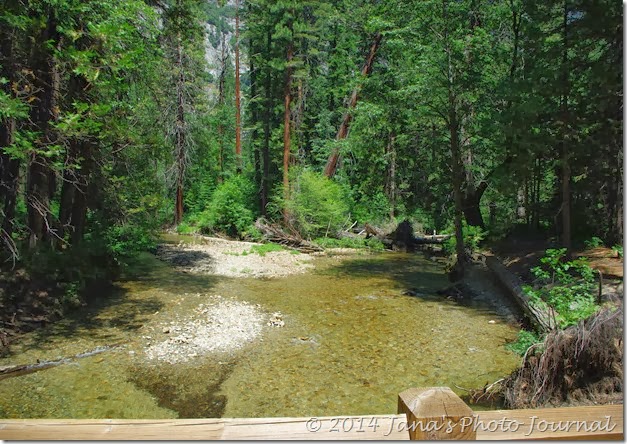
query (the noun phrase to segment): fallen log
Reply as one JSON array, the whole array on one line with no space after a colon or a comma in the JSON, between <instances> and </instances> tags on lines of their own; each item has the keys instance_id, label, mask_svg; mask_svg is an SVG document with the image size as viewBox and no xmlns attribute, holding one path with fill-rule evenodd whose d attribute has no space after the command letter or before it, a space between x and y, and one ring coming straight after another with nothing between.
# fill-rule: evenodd
<instances>
[{"instance_id":1,"label":"fallen log","mask_svg":"<svg viewBox=\"0 0 627 444\"><path fill-rule=\"evenodd\" d=\"M288 233L276 224L269 224L265 219L261 218L255 222L255 226L264 236L268 241L292 248L304 253L319 252L324 250L323 248L311 242L304 240L297 232Z\"/></svg>"},{"instance_id":2,"label":"fallen log","mask_svg":"<svg viewBox=\"0 0 627 444\"><path fill-rule=\"evenodd\" d=\"M448 239L452 237L451 233L444 235L426 235L418 237L415 237L415 238L414 242L418 244L441 244Z\"/></svg>"},{"instance_id":3,"label":"fallen log","mask_svg":"<svg viewBox=\"0 0 627 444\"><path fill-rule=\"evenodd\" d=\"M88 357L112 350L120 346L120 344L109 346L100 346L90 351L77 354L73 356L50 361L39 361L36 363L31 364L13 365L0 367L0 380L24 375L51 368L72 362L79 359Z\"/></svg>"},{"instance_id":4,"label":"fallen log","mask_svg":"<svg viewBox=\"0 0 627 444\"><path fill-rule=\"evenodd\" d=\"M550 331L556 328L556 314L552 309L548 310L544 310L532 304L529 298L523 289L521 280L514 274L509 271L502 263L499 258L491 254L486 253L485 265L491 270L498 281L509 293L513 299L532 323L542 331Z\"/></svg>"}]
</instances>

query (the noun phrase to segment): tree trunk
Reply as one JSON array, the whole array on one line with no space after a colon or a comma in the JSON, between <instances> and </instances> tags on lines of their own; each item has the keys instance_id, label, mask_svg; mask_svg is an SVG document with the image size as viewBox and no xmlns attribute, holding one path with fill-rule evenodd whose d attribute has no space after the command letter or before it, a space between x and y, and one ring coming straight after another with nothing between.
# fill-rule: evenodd
<instances>
[{"instance_id":1,"label":"tree trunk","mask_svg":"<svg viewBox=\"0 0 627 444\"><path fill-rule=\"evenodd\" d=\"M394 219L395 215L396 201L396 155L395 140L396 136L394 132L391 131L386 149L386 154L388 158L387 181L386 191L390 206L390 219Z\"/></svg>"},{"instance_id":2,"label":"tree trunk","mask_svg":"<svg viewBox=\"0 0 627 444\"><path fill-rule=\"evenodd\" d=\"M236 21L235 26L235 96L236 118L235 150L236 158L236 170L239 175L242 170L241 136L241 102L240 79L240 62L239 39L239 0L235 0L235 17Z\"/></svg>"},{"instance_id":3,"label":"tree trunk","mask_svg":"<svg viewBox=\"0 0 627 444\"><path fill-rule=\"evenodd\" d=\"M77 172L77 179L75 184L74 199L71 218L72 222L72 230L70 239L73 246L77 246L82 242L85 230L85 226L88 203L88 195L90 187L90 177L93 163L92 159L93 155L91 142L87 140L83 140L78 145L81 159L81 167Z\"/></svg>"},{"instance_id":4,"label":"tree trunk","mask_svg":"<svg viewBox=\"0 0 627 444\"><path fill-rule=\"evenodd\" d=\"M30 115L34 130L40 134L36 147L37 151L31 153L27 183L27 204L29 236L29 248L34 249L40 240L44 239L52 232L49 203L50 199L51 173L47 158L38 151L45 151L54 141L54 132L50 123L57 119L57 102L59 87L59 76L54 56L49 47L58 45L59 37L55 18L51 10L45 26L34 43L31 62L34 74L34 88L36 92Z\"/></svg>"},{"instance_id":5,"label":"tree trunk","mask_svg":"<svg viewBox=\"0 0 627 444\"><path fill-rule=\"evenodd\" d=\"M287 50L287 63L284 94L284 127L283 142L284 146L283 155L283 192L284 204L283 213L285 222L287 223L289 219L288 211L286 206L290 196L289 189L289 166L291 150L290 121L291 87L292 69L291 64L293 53L293 45L290 43Z\"/></svg>"},{"instance_id":6,"label":"tree trunk","mask_svg":"<svg viewBox=\"0 0 627 444\"><path fill-rule=\"evenodd\" d=\"M464 245L462 221L463 198L462 193L463 175L464 173L462 163L460 141L460 123L458 113L458 99L455 93L454 85L455 79L448 30L448 0L443 0L443 16L445 23L445 49L447 56L448 111L448 125L450 140L452 175L452 183L454 202L454 218L457 260L450 276L453 280L459 280L463 278L465 269L466 257Z\"/></svg>"},{"instance_id":7,"label":"tree trunk","mask_svg":"<svg viewBox=\"0 0 627 444\"><path fill-rule=\"evenodd\" d=\"M352 92L348 105L348 109L344 115L335 140L341 141L347 137L350 123L352 120L352 113L357 103L359 91L360 91L362 85L358 85ZM381 33L377 33L372 44L367 58L361 72L362 77L368 76L372 70L374 60L382 39ZM337 145L333 150L328 159L324 172L325 176L330 178L334 176L337 170L340 156L339 148Z\"/></svg>"},{"instance_id":8,"label":"tree trunk","mask_svg":"<svg viewBox=\"0 0 627 444\"><path fill-rule=\"evenodd\" d=\"M451 90L449 92L449 127L452 170L452 180L455 210L454 215L457 260L456 267L456 280L463 278L466 259L463 236L462 217L462 178L463 172L459 141L458 122L455 98Z\"/></svg>"}]
</instances>

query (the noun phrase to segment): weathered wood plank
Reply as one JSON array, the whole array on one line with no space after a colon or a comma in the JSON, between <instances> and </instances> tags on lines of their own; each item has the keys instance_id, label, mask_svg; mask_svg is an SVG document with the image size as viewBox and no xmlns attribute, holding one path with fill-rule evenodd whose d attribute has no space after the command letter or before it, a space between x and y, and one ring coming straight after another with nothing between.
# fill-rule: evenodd
<instances>
[{"instance_id":1,"label":"weathered wood plank","mask_svg":"<svg viewBox=\"0 0 627 444\"><path fill-rule=\"evenodd\" d=\"M18 420L0 420L0 439L5 440L180 440L221 440L225 422L221 419L192 419L170 420L121 420L109 419L89 420L22 419Z\"/></svg>"},{"instance_id":2,"label":"weathered wood plank","mask_svg":"<svg viewBox=\"0 0 627 444\"><path fill-rule=\"evenodd\" d=\"M111 419L89 420L25 419L11 420L0 420L0 440L222 440L408 440L409 436L404 425L405 415L372 415L362 416L308 418L242 418L159 420L115 420Z\"/></svg>"},{"instance_id":3,"label":"weathered wood plank","mask_svg":"<svg viewBox=\"0 0 627 444\"><path fill-rule=\"evenodd\" d=\"M365 416L327 417L313 418L267 418L245 419L227 419L222 439L231 440L408 440L409 436L405 426L405 415L371 415Z\"/></svg>"},{"instance_id":4,"label":"weathered wood plank","mask_svg":"<svg viewBox=\"0 0 627 444\"><path fill-rule=\"evenodd\" d=\"M563 440L567 439L586 440L596 439L601 440L623 440L624 436L623 427L623 404L619 405L606 405L554 408L484 411L476 413L477 440Z\"/></svg>"},{"instance_id":5,"label":"weathered wood plank","mask_svg":"<svg viewBox=\"0 0 627 444\"><path fill-rule=\"evenodd\" d=\"M252 440L408 440L413 429L415 438L422 431L412 427L414 420L407 421L405 414L392 415L380 415L312 418L239 418L160 420L126 420L104 419L97 420L51 419L0 419L0 440ZM441 388L436 397L439 401L433 401L433 396L427 396L431 403L413 402L431 389L410 389L399 395L399 408L405 408L425 420L437 425L444 425L430 438L459 439L474 439L471 431L475 431L477 440L623 440L623 405L609 405L578 407L471 412L452 400L449 393ZM447 428L448 421L443 422L442 415L447 419L452 418L451 429Z\"/></svg>"}]
</instances>

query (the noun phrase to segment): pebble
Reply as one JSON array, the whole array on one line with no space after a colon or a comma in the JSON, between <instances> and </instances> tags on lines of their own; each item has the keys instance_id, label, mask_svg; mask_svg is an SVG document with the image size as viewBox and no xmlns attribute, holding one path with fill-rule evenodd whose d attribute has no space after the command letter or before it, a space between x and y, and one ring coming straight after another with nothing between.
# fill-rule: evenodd
<instances>
[{"instance_id":1,"label":"pebble","mask_svg":"<svg viewBox=\"0 0 627 444\"><path fill-rule=\"evenodd\" d=\"M262 332L262 325L264 314L254 305L243 302L216 297L216 303L209 305L197 306L195 318L189 319L163 326L163 332L178 333L163 341L146 347L145 351L146 357L150 360L156 360L174 364L185 362L197 357L215 353L229 353L258 338ZM275 315L281 315L278 311Z\"/></svg>"}]
</instances>

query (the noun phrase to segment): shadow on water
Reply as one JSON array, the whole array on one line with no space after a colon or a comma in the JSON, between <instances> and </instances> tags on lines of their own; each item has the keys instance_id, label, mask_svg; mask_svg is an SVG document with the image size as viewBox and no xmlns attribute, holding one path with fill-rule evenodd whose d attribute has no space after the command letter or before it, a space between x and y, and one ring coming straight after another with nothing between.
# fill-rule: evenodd
<instances>
[{"instance_id":1,"label":"shadow on water","mask_svg":"<svg viewBox=\"0 0 627 444\"><path fill-rule=\"evenodd\" d=\"M322 272L340 277L374 278L379 277L392 280L396 289L415 289L418 294L424 294L430 296L437 290L449 284L441 265L429 262L421 256L410 254L401 255L397 253L391 254L385 253L372 257L344 261Z\"/></svg>"},{"instance_id":2,"label":"shadow on water","mask_svg":"<svg viewBox=\"0 0 627 444\"><path fill-rule=\"evenodd\" d=\"M479 283L482 290L478 293L471 292L459 299L436 293L451 285L442 265L430 261L420 254L384 253L376 256L344 261L320 273L339 277L356 277L366 279L380 277L392 282L392 288L399 290L405 296L427 301L441 301L445 310L469 308L478 313L488 315L496 312L503 315L513 322L522 316L517 306L493 283L489 272L474 269L468 272L468 280Z\"/></svg>"},{"instance_id":3,"label":"shadow on water","mask_svg":"<svg viewBox=\"0 0 627 444\"><path fill-rule=\"evenodd\" d=\"M195 369L175 370L167 366L138 366L133 369L131 378L128 380L140 388L148 392L156 398L159 406L178 412L179 418L218 418L223 416L226 407L227 399L226 395L220 393L221 384L233 373L235 362L224 362L220 363L211 363Z\"/></svg>"}]
</instances>

